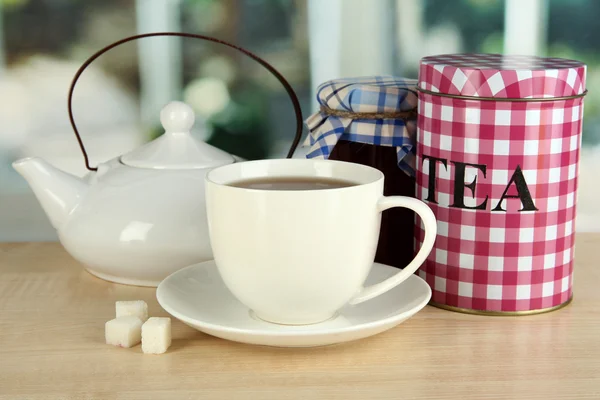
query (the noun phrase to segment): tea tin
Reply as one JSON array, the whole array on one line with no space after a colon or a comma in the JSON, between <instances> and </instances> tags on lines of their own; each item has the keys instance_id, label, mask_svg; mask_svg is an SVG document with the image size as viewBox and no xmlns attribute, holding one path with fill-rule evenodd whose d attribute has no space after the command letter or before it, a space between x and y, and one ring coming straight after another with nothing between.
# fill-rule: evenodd
<instances>
[{"instance_id":1,"label":"tea tin","mask_svg":"<svg viewBox=\"0 0 600 400\"><path fill-rule=\"evenodd\" d=\"M450 54L426 57L420 61L416 170L416 196L432 208L438 221L438 235L434 249L418 273L433 289L432 304L449 310L492 315L520 315L550 311L568 304L572 298L578 168L580 152L586 67L583 63L566 59L490 54ZM423 241L423 229L417 223L415 231L416 247Z\"/></svg>"}]
</instances>

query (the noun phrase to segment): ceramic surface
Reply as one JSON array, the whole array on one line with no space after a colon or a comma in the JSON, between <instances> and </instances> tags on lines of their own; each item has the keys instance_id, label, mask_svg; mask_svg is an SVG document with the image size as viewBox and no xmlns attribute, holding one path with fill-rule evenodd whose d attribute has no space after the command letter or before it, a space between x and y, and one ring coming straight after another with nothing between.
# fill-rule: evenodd
<instances>
[{"instance_id":1,"label":"ceramic surface","mask_svg":"<svg viewBox=\"0 0 600 400\"><path fill-rule=\"evenodd\" d=\"M173 102L164 108L160 118L166 131L160 138L126 155L101 164L96 171L81 179L57 169L39 158L28 158L16 161L13 166L28 182L57 232L61 242L67 251L93 274L104 279L120 283L147 286L155 286L172 272L191 264L212 259L205 207L205 176L210 167L235 162L234 157L190 137L189 130L194 122L193 110L183 103Z\"/></svg>"},{"instance_id":2,"label":"ceramic surface","mask_svg":"<svg viewBox=\"0 0 600 400\"><path fill-rule=\"evenodd\" d=\"M209 261L179 270L167 278L158 286L157 293L158 303L169 313L189 326L211 335L225 339L249 344L284 347L305 347L329 345L365 338L380 333L396 326L409 318L425 307L431 296L431 289L422 279L414 275L384 294L370 301L356 305L349 305L341 309L336 317L318 324L294 326L269 323L256 318L250 310L236 299L227 288L220 276L214 261ZM395 274L398 270L392 267L375 263L372 267L366 282L371 285L381 282Z\"/></svg>"},{"instance_id":3,"label":"ceramic surface","mask_svg":"<svg viewBox=\"0 0 600 400\"><path fill-rule=\"evenodd\" d=\"M410 277L420 267L432 248L436 233L436 219L426 204L417 199L399 196L383 197L384 176L379 170L358 164L338 161L285 159L254 161L228 165L211 170L206 177L207 212L211 242L215 261L226 285L235 296L264 320L286 324L310 324L327 320L348 303L356 304L369 300L386 292ZM425 240L414 260L390 279L369 287L363 287L374 260L380 228L381 212L391 207L405 207L413 210L420 216L425 228ZM257 190L229 186L228 183L245 179L263 177L323 177L355 182L354 186L321 190Z\"/></svg>"}]
</instances>

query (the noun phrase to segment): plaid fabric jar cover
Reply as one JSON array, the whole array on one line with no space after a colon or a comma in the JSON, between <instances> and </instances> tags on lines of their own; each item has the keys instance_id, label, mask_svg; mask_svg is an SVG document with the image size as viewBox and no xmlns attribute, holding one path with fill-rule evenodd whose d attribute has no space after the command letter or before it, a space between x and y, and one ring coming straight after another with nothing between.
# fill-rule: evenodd
<instances>
[{"instance_id":1,"label":"plaid fabric jar cover","mask_svg":"<svg viewBox=\"0 0 600 400\"><path fill-rule=\"evenodd\" d=\"M311 146L306 158L328 158L335 146L340 140L384 146L396 147L398 157L398 166L409 175L414 177L414 162L416 131L416 118L409 119L395 118L380 118L358 119L346 116L330 115L325 110L341 111L349 114L356 113L366 113L370 114L404 112L412 110L417 106L416 80L387 76L372 76L331 80L320 85L317 90L317 97L321 110L310 116L306 121L309 131L305 145Z\"/></svg>"}]
</instances>

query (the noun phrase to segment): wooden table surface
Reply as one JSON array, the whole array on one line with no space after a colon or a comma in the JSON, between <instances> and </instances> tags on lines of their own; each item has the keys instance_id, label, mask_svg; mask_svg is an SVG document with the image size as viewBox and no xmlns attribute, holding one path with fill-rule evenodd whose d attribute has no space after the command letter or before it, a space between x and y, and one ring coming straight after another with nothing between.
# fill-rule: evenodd
<instances>
[{"instance_id":1,"label":"wooden table surface","mask_svg":"<svg viewBox=\"0 0 600 400\"><path fill-rule=\"evenodd\" d=\"M159 356L142 354L140 345L130 350L104 345L104 322L114 317L114 301L142 299L148 303L151 316L167 315L156 302L154 289L124 286L105 282L90 275L56 243L0 244L0 399L253 399L396 399L600 399L600 273L599 264L600 234L581 234L577 237L574 300L567 308L547 314L522 317L485 317L460 314L429 307L396 328L371 338L336 346L308 349L286 349L250 346L217 339L194 330L173 319L173 344L168 353Z\"/></svg>"}]
</instances>

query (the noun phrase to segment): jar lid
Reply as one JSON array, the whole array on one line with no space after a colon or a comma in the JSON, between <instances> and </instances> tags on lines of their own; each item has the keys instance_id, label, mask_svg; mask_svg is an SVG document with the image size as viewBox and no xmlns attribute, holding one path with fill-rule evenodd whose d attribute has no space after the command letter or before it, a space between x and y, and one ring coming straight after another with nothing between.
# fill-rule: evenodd
<instances>
[{"instance_id":1,"label":"jar lid","mask_svg":"<svg viewBox=\"0 0 600 400\"><path fill-rule=\"evenodd\" d=\"M190 132L195 120L193 109L188 105L182 102L174 101L165 106L161 111L160 117L165 133L156 139L131 152L121 156L121 162L126 165L141 168L166 169L182 169L209 168L232 163L236 160L233 156L193 137Z\"/></svg>"},{"instance_id":2,"label":"jar lid","mask_svg":"<svg viewBox=\"0 0 600 400\"><path fill-rule=\"evenodd\" d=\"M482 54L447 54L421 58L419 73L419 89L442 94L486 98L505 98L510 99L533 98L556 98L583 95L585 90L586 65L578 61L559 58L550 58L520 55Z\"/></svg>"},{"instance_id":3,"label":"jar lid","mask_svg":"<svg viewBox=\"0 0 600 400\"><path fill-rule=\"evenodd\" d=\"M416 80L392 76L364 76L335 79L322 83L317 89L317 97L320 109L306 120L309 131L305 144L311 146L306 158L328 158L339 140L382 146L396 147L398 165L407 175L414 176L415 172L414 166L416 149L417 111L418 98L416 90Z\"/></svg>"}]
</instances>

